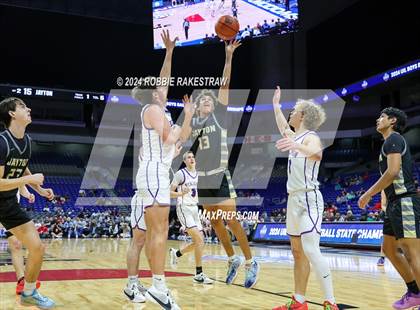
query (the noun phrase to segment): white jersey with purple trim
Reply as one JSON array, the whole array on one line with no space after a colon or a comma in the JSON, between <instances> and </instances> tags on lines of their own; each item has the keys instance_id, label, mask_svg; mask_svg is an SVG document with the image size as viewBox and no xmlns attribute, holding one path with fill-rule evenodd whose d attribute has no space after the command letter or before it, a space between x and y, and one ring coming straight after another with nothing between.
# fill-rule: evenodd
<instances>
[{"instance_id":1,"label":"white jersey with purple trim","mask_svg":"<svg viewBox=\"0 0 420 310\"><path fill-rule=\"evenodd\" d=\"M177 198L178 205L198 205L198 197L197 193L198 175L196 170L192 172L185 168L183 168L176 172L174 176L173 183L171 184L176 184L178 192L182 192L182 186L186 186L189 187L190 191L189 193Z\"/></svg>"},{"instance_id":2,"label":"white jersey with purple trim","mask_svg":"<svg viewBox=\"0 0 420 310\"><path fill-rule=\"evenodd\" d=\"M138 200L142 201L142 207L147 208L154 204L165 205L170 205L170 183L169 172L174 154L175 150L175 145L165 145L160 136L153 128L147 128L144 124L143 119L144 111L151 105L146 105L142 110L141 116L142 120L142 139L141 143L142 147L139 156L139 168L136 177L137 194ZM172 127L173 125L172 119L168 110L165 108L165 115Z\"/></svg>"},{"instance_id":3,"label":"white jersey with purple trim","mask_svg":"<svg viewBox=\"0 0 420 310\"><path fill-rule=\"evenodd\" d=\"M151 128L147 128L144 124L143 117L144 113L150 104L144 106L141 113L142 127L142 160L146 161L162 163L170 168L173 158L175 150L175 145L168 145L164 144L158 132ZM174 124L170 113L165 107L165 115L171 126L171 128Z\"/></svg>"},{"instance_id":4,"label":"white jersey with purple trim","mask_svg":"<svg viewBox=\"0 0 420 310\"><path fill-rule=\"evenodd\" d=\"M320 162L308 159L305 155L299 152L293 151L289 152L287 172L288 172L287 191L289 194L294 192L301 191L317 190L319 188L318 175ZM302 144L306 136L311 134L316 135L315 131L307 131L297 136L294 140L298 143Z\"/></svg>"},{"instance_id":5,"label":"white jersey with purple trim","mask_svg":"<svg viewBox=\"0 0 420 310\"><path fill-rule=\"evenodd\" d=\"M178 218L181 224L187 229L196 228L201 231L202 230L202 226L198 210L198 195L197 193L198 175L197 171L189 171L185 168L176 172L173 180L171 184L177 186L178 193L182 191L182 186L187 186L191 189L189 193L177 198L177 205L176 210Z\"/></svg>"}]
</instances>

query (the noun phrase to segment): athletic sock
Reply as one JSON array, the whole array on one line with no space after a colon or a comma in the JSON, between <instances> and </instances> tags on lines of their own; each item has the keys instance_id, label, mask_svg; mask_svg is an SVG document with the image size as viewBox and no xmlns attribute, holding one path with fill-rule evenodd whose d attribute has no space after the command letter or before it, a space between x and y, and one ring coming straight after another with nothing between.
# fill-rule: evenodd
<instances>
[{"instance_id":1,"label":"athletic sock","mask_svg":"<svg viewBox=\"0 0 420 310\"><path fill-rule=\"evenodd\" d=\"M201 265L200 267L196 267L196 275L198 275L202 273L203 272L202 267Z\"/></svg>"},{"instance_id":2,"label":"athletic sock","mask_svg":"<svg viewBox=\"0 0 420 310\"><path fill-rule=\"evenodd\" d=\"M253 260L252 258L248 260L245 260L245 265L250 266Z\"/></svg>"},{"instance_id":3,"label":"athletic sock","mask_svg":"<svg viewBox=\"0 0 420 310\"><path fill-rule=\"evenodd\" d=\"M131 286L138 283L138 277L137 275L135 276L128 276L128 284Z\"/></svg>"},{"instance_id":4,"label":"athletic sock","mask_svg":"<svg viewBox=\"0 0 420 310\"><path fill-rule=\"evenodd\" d=\"M416 281L411 281L413 282L406 283L409 293L410 292L417 295L418 293L419 295L419 289L417 285Z\"/></svg>"},{"instance_id":5,"label":"athletic sock","mask_svg":"<svg viewBox=\"0 0 420 310\"><path fill-rule=\"evenodd\" d=\"M154 275L152 276L153 280L153 285L157 290L162 291L167 291L166 283L165 280L165 276L163 275Z\"/></svg>"},{"instance_id":6,"label":"athletic sock","mask_svg":"<svg viewBox=\"0 0 420 310\"><path fill-rule=\"evenodd\" d=\"M177 258L178 257L181 257L182 255L181 251L178 249L176 253Z\"/></svg>"},{"instance_id":7,"label":"athletic sock","mask_svg":"<svg viewBox=\"0 0 420 310\"><path fill-rule=\"evenodd\" d=\"M31 283L29 282L25 282L24 290L24 294L25 296L29 296L33 294L33 293L36 288L36 282Z\"/></svg>"},{"instance_id":8,"label":"athletic sock","mask_svg":"<svg viewBox=\"0 0 420 310\"><path fill-rule=\"evenodd\" d=\"M305 296L297 294L292 295L294 296L295 300L302 304L306 301Z\"/></svg>"},{"instance_id":9,"label":"athletic sock","mask_svg":"<svg viewBox=\"0 0 420 310\"><path fill-rule=\"evenodd\" d=\"M316 232L312 232L301 236L301 240L304 253L310 262L314 270L320 284L326 300L334 304L335 302L331 272L329 267L326 258L322 256L321 252L319 247L320 237Z\"/></svg>"},{"instance_id":10,"label":"athletic sock","mask_svg":"<svg viewBox=\"0 0 420 310\"><path fill-rule=\"evenodd\" d=\"M229 256L228 259L229 262L232 262L233 260L236 256L237 255L231 255L233 256Z\"/></svg>"}]
</instances>

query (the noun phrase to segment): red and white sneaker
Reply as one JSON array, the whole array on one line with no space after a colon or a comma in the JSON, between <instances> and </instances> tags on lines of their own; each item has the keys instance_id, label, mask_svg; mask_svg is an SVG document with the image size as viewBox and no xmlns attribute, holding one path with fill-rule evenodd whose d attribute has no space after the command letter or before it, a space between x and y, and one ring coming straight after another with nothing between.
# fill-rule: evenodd
<instances>
[{"instance_id":1,"label":"red and white sneaker","mask_svg":"<svg viewBox=\"0 0 420 310\"><path fill-rule=\"evenodd\" d=\"M337 304L333 304L328 301L324 301L323 305L323 309L326 310L339 310L339 308Z\"/></svg>"},{"instance_id":2,"label":"red and white sneaker","mask_svg":"<svg viewBox=\"0 0 420 310\"><path fill-rule=\"evenodd\" d=\"M21 277L17 282L16 289L16 293L17 295L21 295L24 290L24 286L25 282L24 277ZM41 285L41 283L38 279L36 282L36 289L39 289Z\"/></svg>"},{"instance_id":3,"label":"red and white sneaker","mask_svg":"<svg viewBox=\"0 0 420 310\"><path fill-rule=\"evenodd\" d=\"M292 299L286 304L285 305L274 308L271 310L308 310L308 305L306 301L303 303L299 303L292 295Z\"/></svg>"}]
</instances>

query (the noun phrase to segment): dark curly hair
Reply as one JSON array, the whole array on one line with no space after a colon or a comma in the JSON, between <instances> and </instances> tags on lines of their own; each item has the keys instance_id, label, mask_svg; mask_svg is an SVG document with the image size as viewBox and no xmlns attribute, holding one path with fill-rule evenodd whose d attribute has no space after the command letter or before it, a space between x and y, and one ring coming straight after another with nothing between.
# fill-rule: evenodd
<instances>
[{"instance_id":1,"label":"dark curly hair","mask_svg":"<svg viewBox=\"0 0 420 310\"><path fill-rule=\"evenodd\" d=\"M387 107L381 111L381 114L384 114L388 116L388 118L395 118L396 120L395 124L393 124L393 128L396 132L400 133L404 133L403 132L406 127L407 120L407 116L405 112L399 109L392 107Z\"/></svg>"}]
</instances>

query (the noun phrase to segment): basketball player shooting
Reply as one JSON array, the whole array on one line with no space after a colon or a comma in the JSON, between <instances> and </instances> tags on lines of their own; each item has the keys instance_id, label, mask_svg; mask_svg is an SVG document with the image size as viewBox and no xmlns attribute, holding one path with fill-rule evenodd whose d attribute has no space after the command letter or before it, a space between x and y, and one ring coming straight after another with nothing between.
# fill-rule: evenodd
<instances>
[{"instance_id":1,"label":"basketball player shooting","mask_svg":"<svg viewBox=\"0 0 420 310\"><path fill-rule=\"evenodd\" d=\"M228 215L236 211L236 195L228 167L227 126L227 109L229 98L229 86L231 75L232 60L234 52L242 43L236 40L225 44L226 59L223 74L223 80L227 82L221 86L217 98L211 90L203 90L195 100L198 112L198 116L193 119L192 128L193 149L197 158L200 162L198 173L199 178L198 185L198 195L205 210L211 214L211 223L228 256L228 270L226 280L226 284L232 284L237 276L238 270L242 262L241 258L235 254L223 217L215 215L218 210L225 211ZM257 283L259 269L259 265L252 255L245 231L235 216L225 218L230 229L234 234L245 257L245 268L246 272L244 286L249 289ZM212 188L208 187L210 183Z\"/></svg>"},{"instance_id":2,"label":"basketball player shooting","mask_svg":"<svg viewBox=\"0 0 420 310\"><path fill-rule=\"evenodd\" d=\"M308 100L298 100L288 122L282 112L280 103L281 95L280 87L277 87L273 99L273 105L277 126L284 138L277 141L276 146L280 151L289 151L287 189L288 195L286 224L287 234L289 235L294 259L294 272L295 292L291 299L288 303L272 310L307 310L308 306L305 297L310 271L310 262L315 270L317 278L320 284L325 297L323 305L325 310L339 310L335 302L331 272L326 259L322 256L319 245L320 241L322 215L324 207L323 196L319 190L318 173L322 155L322 145L320 139L315 131L323 124L326 118L324 110L313 102ZM296 131L290 130L291 125Z\"/></svg>"}]
</instances>

